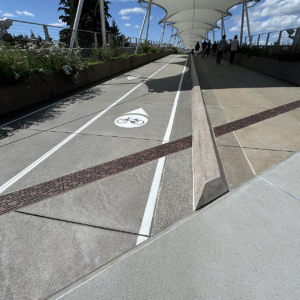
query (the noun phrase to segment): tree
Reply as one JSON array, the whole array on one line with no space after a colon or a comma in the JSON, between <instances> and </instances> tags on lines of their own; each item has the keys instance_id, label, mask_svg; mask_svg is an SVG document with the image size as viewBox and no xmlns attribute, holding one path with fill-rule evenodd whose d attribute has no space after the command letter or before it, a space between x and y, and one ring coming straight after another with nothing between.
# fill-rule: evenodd
<instances>
[{"instance_id":1,"label":"tree","mask_svg":"<svg viewBox=\"0 0 300 300\"><path fill-rule=\"evenodd\" d=\"M79 23L78 29L93 31L101 32L101 28L100 7L99 0L85 0L83 5ZM66 23L68 27L73 28L74 23L78 6L79 0L60 0L58 11L63 11L65 15L61 15L59 18L62 22ZM107 35L110 31L110 27L108 21L111 16L108 11L109 11L108 5L112 2L104 1L105 18L106 28Z\"/></svg>"},{"instance_id":2,"label":"tree","mask_svg":"<svg viewBox=\"0 0 300 300\"><path fill-rule=\"evenodd\" d=\"M122 36L120 35L120 31L117 25L116 24L115 20L113 18L112 25L110 28L111 40L111 45L109 46L117 47L121 45L122 41Z\"/></svg>"}]
</instances>

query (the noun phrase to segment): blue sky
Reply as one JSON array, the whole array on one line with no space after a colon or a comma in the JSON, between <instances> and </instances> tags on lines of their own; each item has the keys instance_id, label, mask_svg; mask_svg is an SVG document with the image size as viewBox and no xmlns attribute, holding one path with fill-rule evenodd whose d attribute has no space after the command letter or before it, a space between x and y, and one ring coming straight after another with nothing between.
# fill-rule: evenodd
<instances>
[{"instance_id":1,"label":"blue sky","mask_svg":"<svg viewBox=\"0 0 300 300\"><path fill-rule=\"evenodd\" d=\"M252 34L263 32L275 31L292 27L300 27L300 0L263 0L249 10L251 30ZM59 0L12 0L8 1L1 1L0 8L0 18L6 18L44 24L55 24L59 25L59 15L62 13L57 11ZM121 32L127 36L138 37L143 19L145 10L137 2L137 0L111 0L110 9L110 13L119 27ZM232 17L225 21L225 25L227 37L232 38L235 34L240 35L241 9L241 4L230 10ZM152 6L151 21L149 39L157 41L159 39L161 28L158 22L164 17L165 13L163 9L154 5ZM25 28L29 29L30 25L19 23L15 23L12 33L23 32ZM167 27L164 40L167 41L171 30ZM216 39L220 39L220 30L216 34ZM270 37L276 40L276 33L273 33ZM260 41L264 41L266 36L262 36ZM247 35L245 26L245 34ZM212 40L212 33L210 37Z\"/></svg>"}]
</instances>

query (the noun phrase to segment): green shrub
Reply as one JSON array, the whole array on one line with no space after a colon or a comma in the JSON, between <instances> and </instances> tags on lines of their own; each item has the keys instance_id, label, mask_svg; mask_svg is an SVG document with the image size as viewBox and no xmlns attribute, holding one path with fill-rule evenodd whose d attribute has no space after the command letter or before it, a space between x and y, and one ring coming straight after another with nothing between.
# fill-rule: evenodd
<instances>
[{"instance_id":1,"label":"green shrub","mask_svg":"<svg viewBox=\"0 0 300 300\"><path fill-rule=\"evenodd\" d=\"M79 75L78 71L83 69L83 64L80 55L80 49L76 49L68 56L68 49L63 45L56 46L49 42L42 42L40 49L34 42L29 41L23 48L18 43L13 46L7 44L0 46L0 84L3 85L14 83L35 74L59 74L72 80L77 80Z\"/></svg>"}]
</instances>

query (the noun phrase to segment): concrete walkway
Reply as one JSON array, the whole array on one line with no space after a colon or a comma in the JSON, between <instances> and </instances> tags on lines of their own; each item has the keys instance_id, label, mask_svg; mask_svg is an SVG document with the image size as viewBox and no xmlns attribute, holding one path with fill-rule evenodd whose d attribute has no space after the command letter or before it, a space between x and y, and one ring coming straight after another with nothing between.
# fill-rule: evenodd
<instances>
[{"instance_id":1,"label":"concrete walkway","mask_svg":"<svg viewBox=\"0 0 300 300\"><path fill-rule=\"evenodd\" d=\"M230 66L228 61L222 60L220 65L215 65L215 58L198 57L194 59L203 96L212 127L216 127L240 119L299 100L300 100L300 87L248 68L235 64ZM216 141L229 188L233 189L262 171L294 153L300 150L300 108L276 116L216 138Z\"/></svg>"},{"instance_id":2,"label":"concrete walkway","mask_svg":"<svg viewBox=\"0 0 300 300\"><path fill-rule=\"evenodd\" d=\"M260 174L237 189L181 221L95 272L48 299L74 300L136 299L224 299L300 299L300 218L300 191L299 187L300 175L300 151L284 161Z\"/></svg>"}]
</instances>

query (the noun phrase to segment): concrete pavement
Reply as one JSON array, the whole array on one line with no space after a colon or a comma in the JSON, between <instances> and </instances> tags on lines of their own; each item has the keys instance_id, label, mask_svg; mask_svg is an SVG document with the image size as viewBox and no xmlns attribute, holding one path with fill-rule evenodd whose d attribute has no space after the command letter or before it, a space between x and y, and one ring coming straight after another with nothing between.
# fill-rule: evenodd
<instances>
[{"instance_id":1,"label":"concrete pavement","mask_svg":"<svg viewBox=\"0 0 300 300\"><path fill-rule=\"evenodd\" d=\"M300 151L289 158L261 173L235 190L227 194L199 211L194 213L100 269L90 274L49 299L71 300L91 299L239 299L299 299L300 295L299 285L300 279L300 223L299 219L300 209L300 192L299 187L300 171Z\"/></svg>"},{"instance_id":2,"label":"concrete pavement","mask_svg":"<svg viewBox=\"0 0 300 300\"><path fill-rule=\"evenodd\" d=\"M158 163L157 160L97 181L0 216L1 233L0 238L0 299L45 299L127 251L136 246L139 237L144 240L160 231L192 212L192 193L189 186L192 181L192 157L190 149L166 157L162 175L158 183L162 192L155 196L154 208L147 234L140 233L148 204ZM2 196L13 192L144 150L191 135L191 82L187 57L172 55L152 63L91 87L82 93L60 102L47 103L47 107L27 116L17 115L15 122L12 115L5 120L6 125L0 129L2 137L0 147ZM147 115L148 121L146 125L130 129L117 126L114 121L122 115L141 108ZM176 96L178 101L174 120L170 123ZM39 162L27 174L25 169L36 161ZM174 185L175 179L180 182L186 181L188 186ZM56 150L57 146L71 136L73 137ZM93 122L88 122L103 112L106 112ZM5 184L13 178L14 182L6 188ZM116 100L123 99L106 111ZM89 124L79 132L76 131L87 123ZM56 151L44 157L51 149ZM178 165L178 159L185 163ZM179 84L182 79L182 84L179 91Z\"/></svg>"},{"instance_id":3,"label":"concrete pavement","mask_svg":"<svg viewBox=\"0 0 300 300\"><path fill-rule=\"evenodd\" d=\"M141 229L160 159L114 175L0 216L1 235L0 240L0 298L11 299L226 299L299 299L299 284L299 201L300 158L298 132L299 108L223 135L216 138L217 146L231 192L197 212L192 213L192 148L166 156L148 235L141 235ZM173 59L173 61L69 141L35 168L6 189L4 194L162 144L186 60L185 56L172 56L160 60L109 81L98 84L81 94L5 126L1 128L2 138L0 148L2 162L1 184L6 181L104 110L122 96ZM268 76L239 66L215 65L213 60L199 58L196 63L200 83L208 114L213 127L298 100L299 88ZM173 141L191 135L191 81L188 61L169 141ZM118 127L113 123L119 116L142 107L148 115L149 122L133 131ZM149 239L135 247L140 238ZM126 77L142 76L134 79Z\"/></svg>"},{"instance_id":4,"label":"concrete pavement","mask_svg":"<svg viewBox=\"0 0 300 300\"><path fill-rule=\"evenodd\" d=\"M212 127L215 127L265 111L300 99L300 87L248 68L238 65L229 65L228 61L222 60L220 65L215 65L215 58L205 58L199 57L195 59L195 63L206 107ZM300 140L299 136L300 124L300 108L288 112L216 138L218 149L224 169L228 185L230 189L236 188L241 184L267 168L279 162L290 155L300 150Z\"/></svg>"}]
</instances>

